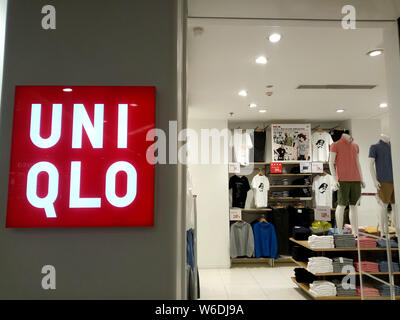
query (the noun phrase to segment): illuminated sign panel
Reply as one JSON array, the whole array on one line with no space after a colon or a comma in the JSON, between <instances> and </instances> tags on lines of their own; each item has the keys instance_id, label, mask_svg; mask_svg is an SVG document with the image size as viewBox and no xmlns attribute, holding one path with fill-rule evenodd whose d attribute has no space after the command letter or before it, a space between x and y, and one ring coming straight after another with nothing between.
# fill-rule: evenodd
<instances>
[{"instance_id":1,"label":"illuminated sign panel","mask_svg":"<svg viewBox=\"0 0 400 320\"><path fill-rule=\"evenodd\" d=\"M99 86L17 86L15 96L6 227L12 228L37 227L101 227L152 226L154 207L154 166L148 157L153 157L152 141L146 141L146 133L155 127L155 87Z\"/></svg>"}]
</instances>

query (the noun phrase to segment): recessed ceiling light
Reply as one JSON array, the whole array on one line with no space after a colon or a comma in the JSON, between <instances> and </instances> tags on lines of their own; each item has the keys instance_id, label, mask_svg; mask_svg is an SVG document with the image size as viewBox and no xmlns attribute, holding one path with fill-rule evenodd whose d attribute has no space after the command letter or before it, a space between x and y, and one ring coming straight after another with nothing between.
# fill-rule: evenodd
<instances>
[{"instance_id":1,"label":"recessed ceiling light","mask_svg":"<svg viewBox=\"0 0 400 320\"><path fill-rule=\"evenodd\" d=\"M72 89L70 88L66 88L62 89L64 92L72 92Z\"/></svg>"},{"instance_id":2,"label":"recessed ceiling light","mask_svg":"<svg viewBox=\"0 0 400 320\"><path fill-rule=\"evenodd\" d=\"M367 52L367 56L368 55L372 57L378 56L382 54L383 54L383 49L378 49L374 50Z\"/></svg>"},{"instance_id":3,"label":"recessed ceiling light","mask_svg":"<svg viewBox=\"0 0 400 320\"><path fill-rule=\"evenodd\" d=\"M264 109L261 110L259 110L260 113L264 113L268 111Z\"/></svg>"},{"instance_id":4,"label":"recessed ceiling light","mask_svg":"<svg viewBox=\"0 0 400 320\"><path fill-rule=\"evenodd\" d=\"M342 113L346 110L342 109L337 109L336 112L338 113Z\"/></svg>"},{"instance_id":5,"label":"recessed ceiling light","mask_svg":"<svg viewBox=\"0 0 400 320\"><path fill-rule=\"evenodd\" d=\"M268 62L266 57L264 56L260 56L256 59L256 63L261 64L266 64Z\"/></svg>"},{"instance_id":6,"label":"recessed ceiling light","mask_svg":"<svg viewBox=\"0 0 400 320\"><path fill-rule=\"evenodd\" d=\"M253 103L249 104L249 107L252 108L256 108L257 106L257 104Z\"/></svg>"},{"instance_id":7,"label":"recessed ceiling light","mask_svg":"<svg viewBox=\"0 0 400 320\"><path fill-rule=\"evenodd\" d=\"M382 103L378 106L381 108L385 108L388 107L388 104L386 103Z\"/></svg>"},{"instance_id":8,"label":"recessed ceiling light","mask_svg":"<svg viewBox=\"0 0 400 320\"><path fill-rule=\"evenodd\" d=\"M277 33L274 33L269 36L269 41L273 43L276 43L280 41L281 39L281 35Z\"/></svg>"},{"instance_id":9,"label":"recessed ceiling light","mask_svg":"<svg viewBox=\"0 0 400 320\"><path fill-rule=\"evenodd\" d=\"M238 94L241 96L246 97L247 95L247 91L245 90L241 90L241 92L240 90Z\"/></svg>"}]
</instances>

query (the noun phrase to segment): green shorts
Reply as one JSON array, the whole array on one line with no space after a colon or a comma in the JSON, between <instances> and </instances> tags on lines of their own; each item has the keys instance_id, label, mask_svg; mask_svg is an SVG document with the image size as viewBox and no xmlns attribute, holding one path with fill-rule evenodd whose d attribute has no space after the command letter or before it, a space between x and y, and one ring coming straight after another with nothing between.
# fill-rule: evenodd
<instances>
[{"instance_id":1,"label":"green shorts","mask_svg":"<svg viewBox=\"0 0 400 320\"><path fill-rule=\"evenodd\" d=\"M338 205L346 206L347 205L356 205L358 201L361 196L361 184L359 181L355 182L349 182L345 181L347 182L339 182L340 186L339 185L338 196Z\"/></svg>"}]
</instances>

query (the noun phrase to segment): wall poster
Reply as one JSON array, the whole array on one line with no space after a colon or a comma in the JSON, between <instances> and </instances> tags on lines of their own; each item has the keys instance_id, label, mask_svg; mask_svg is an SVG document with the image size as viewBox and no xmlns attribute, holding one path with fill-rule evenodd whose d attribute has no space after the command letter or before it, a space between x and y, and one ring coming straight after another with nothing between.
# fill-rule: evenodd
<instances>
[{"instance_id":1,"label":"wall poster","mask_svg":"<svg viewBox=\"0 0 400 320\"><path fill-rule=\"evenodd\" d=\"M284 162L295 161L310 161L311 157L311 124L272 124L272 157L273 161L280 161Z\"/></svg>"}]
</instances>

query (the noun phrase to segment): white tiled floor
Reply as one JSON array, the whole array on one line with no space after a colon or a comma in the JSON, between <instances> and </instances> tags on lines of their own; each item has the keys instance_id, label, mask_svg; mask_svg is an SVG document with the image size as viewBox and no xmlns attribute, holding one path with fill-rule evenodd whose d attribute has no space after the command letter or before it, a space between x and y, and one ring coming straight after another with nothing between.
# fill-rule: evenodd
<instances>
[{"instance_id":1,"label":"white tiled floor","mask_svg":"<svg viewBox=\"0 0 400 320\"><path fill-rule=\"evenodd\" d=\"M200 269L200 276L201 299L206 300L307 300L308 298L290 279L293 275L294 266L277 266L273 267L236 267L229 269Z\"/></svg>"}]
</instances>

